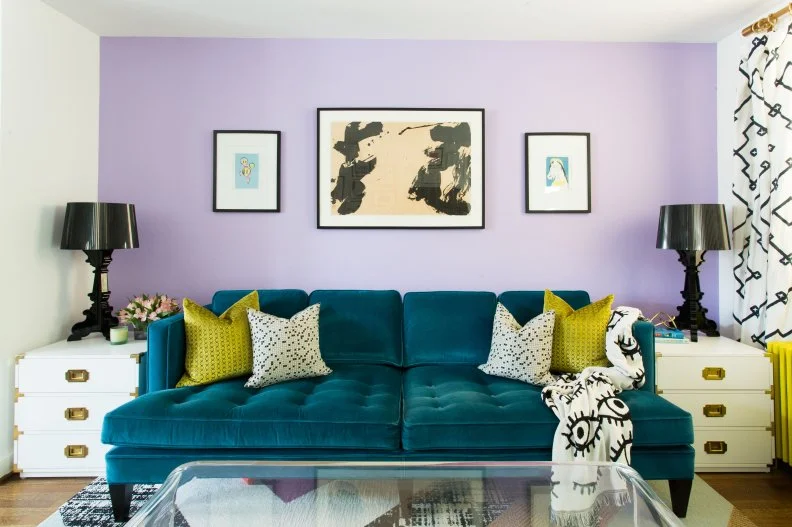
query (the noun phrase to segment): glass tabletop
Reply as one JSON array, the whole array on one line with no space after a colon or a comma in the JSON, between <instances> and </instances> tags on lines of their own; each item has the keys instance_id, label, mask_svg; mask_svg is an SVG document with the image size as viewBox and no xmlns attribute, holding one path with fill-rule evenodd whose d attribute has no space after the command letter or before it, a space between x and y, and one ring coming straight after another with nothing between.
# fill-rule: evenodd
<instances>
[{"instance_id":1,"label":"glass tabletop","mask_svg":"<svg viewBox=\"0 0 792 527\"><path fill-rule=\"evenodd\" d=\"M235 526L397 527L427 526L492 527L587 526L681 526L680 522L639 475L631 468L622 464L509 462L250 462L202 461L183 465L174 470L160 488L129 522L127 526Z\"/></svg>"}]
</instances>

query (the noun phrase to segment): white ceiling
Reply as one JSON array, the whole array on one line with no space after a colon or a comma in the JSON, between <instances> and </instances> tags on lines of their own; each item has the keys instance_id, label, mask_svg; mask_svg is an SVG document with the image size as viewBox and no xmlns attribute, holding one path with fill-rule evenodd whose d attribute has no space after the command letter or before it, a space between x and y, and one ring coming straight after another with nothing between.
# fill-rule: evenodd
<instances>
[{"instance_id":1,"label":"white ceiling","mask_svg":"<svg viewBox=\"0 0 792 527\"><path fill-rule=\"evenodd\" d=\"M413 39L617 41L680 42L714 42L735 31L741 23L766 14L778 4L778 0L43 0L85 27L102 36L181 36L301 38L388 38Z\"/></svg>"}]
</instances>

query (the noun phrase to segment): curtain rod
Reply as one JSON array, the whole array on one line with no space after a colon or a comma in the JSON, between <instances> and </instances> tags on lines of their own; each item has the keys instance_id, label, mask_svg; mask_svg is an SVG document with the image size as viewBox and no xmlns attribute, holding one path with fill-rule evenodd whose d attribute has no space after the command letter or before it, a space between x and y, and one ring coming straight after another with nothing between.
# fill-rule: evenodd
<instances>
[{"instance_id":1,"label":"curtain rod","mask_svg":"<svg viewBox=\"0 0 792 527\"><path fill-rule=\"evenodd\" d=\"M758 20L749 26L745 27L742 31L742 36L748 36L754 33L768 32L773 30L778 19L786 14L792 14L792 2L789 5L773 13L771 13L766 17Z\"/></svg>"}]
</instances>

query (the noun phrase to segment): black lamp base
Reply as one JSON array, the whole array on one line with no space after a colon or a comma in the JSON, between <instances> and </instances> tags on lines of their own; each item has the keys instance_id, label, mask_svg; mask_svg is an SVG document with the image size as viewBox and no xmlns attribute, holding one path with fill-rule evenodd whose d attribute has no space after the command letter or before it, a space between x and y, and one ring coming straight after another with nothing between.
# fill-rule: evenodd
<instances>
[{"instance_id":1,"label":"black lamp base","mask_svg":"<svg viewBox=\"0 0 792 527\"><path fill-rule=\"evenodd\" d=\"M112 250L86 250L87 261L94 269L94 277L93 290L88 296L92 302L91 308L82 312L87 319L74 325L71 330L71 334L66 340L71 341L77 341L94 332L101 332L107 340L109 338L110 328L118 324L118 319L112 315L112 308L109 304L110 291L108 289L108 267L112 260Z\"/></svg>"},{"instance_id":2,"label":"black lamp base","mask_svg":"<svg viewBox=\"0 0 792 527\"><path fill-rule=\"evenodd\" d=\"M704 255L706 251L702 252L700 262L696 256L696 251L677 251L679 255L679 260L685 267L685 285L684 290L680 292L684 300L683 304L677 307L679 313L675 320L676 328L689 330L692 343L698 341L698 332L700 331L708 336L714 337L720 335L715 322L706 317L707 309L702 306L701 301L703 294L700 289L699 272L699 267L704 261Z\"/></svg>"}]
</instances>

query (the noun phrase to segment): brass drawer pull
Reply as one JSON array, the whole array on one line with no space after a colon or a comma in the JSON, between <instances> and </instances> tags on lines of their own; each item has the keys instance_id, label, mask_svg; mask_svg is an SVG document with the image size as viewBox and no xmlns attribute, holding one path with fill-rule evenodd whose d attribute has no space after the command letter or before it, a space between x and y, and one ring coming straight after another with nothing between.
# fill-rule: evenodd
<instances>
[{"instance_id":1,"label":"brass drawer pull","mask_svg":"<svg viewBox=\"0 0 792 527\"><path fill-rule=\"evenodd\" d=\"M67 458L83 458L87 457L88 453L88 447L85 445L67 445L64 450L64 453Z\"/></svg>"},{"instance_id":2,"label":"brass drawer pull","mask_svg":"<svg viewBox=\"0 0 792 527\"><path fill-rule=\"evenodd\" d=\"M88 370L68 370L65 375L66 382L87 382L90 376Z\"/></svg>"},{"instance_id":3,"label":"brass drawer pull","mask_svg":"<svg viewBox=\"0 0 792 527\"><path fill-rule=\"evenodd\" d=\"M704 449L707 454L725 454L727 451L727 443L724 441L706 441L704 447Z\"/></svg>"},{"instance_id":4,"label":"brass drawer pull","mask_svg":"<svg viewBox=\"0 0 792 527\"><path fill-rule=\"evenodd\" d=\"M705 367L702 371L702 377L706 380L722 380L726 377L726 372L724 368L720 367Z\"/></svg>"},{"instance_id":5,"label":"brass drawer pull","mask_svg":"<svg viewBox=\"0 0 792 527\"><path fill-rule=\"evenodd\" d=\"M66 420L73 421L83 421L88 419L89 413L88 409L83 407L77 408L67 408L65 411L65 416Z\"/></svg>"},{"instance_id":6,"label":"brass drawer pull","mask_svg":"<svg viewBox=\"0 0 792 527\"><path fill-rule=\"evenodd\" d=\"M725 405L721 404L708 404L703 407L703 413L705 417L724 417L726 414L726 409Z\"/></svg>"}]
</instances>

